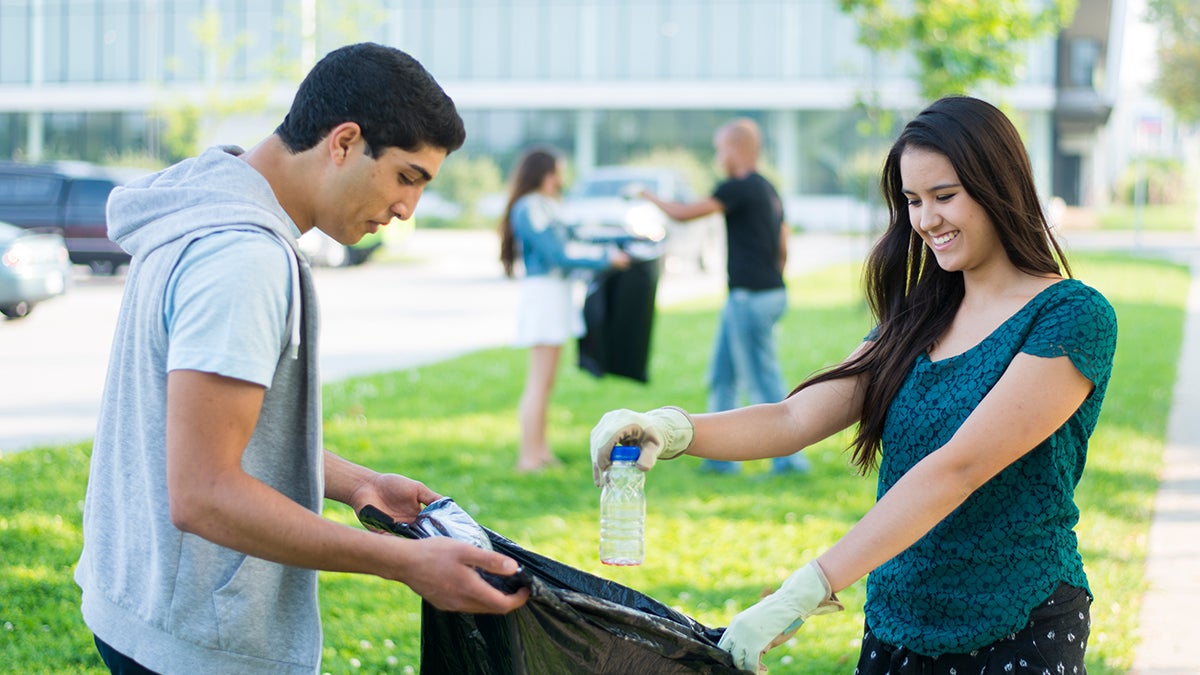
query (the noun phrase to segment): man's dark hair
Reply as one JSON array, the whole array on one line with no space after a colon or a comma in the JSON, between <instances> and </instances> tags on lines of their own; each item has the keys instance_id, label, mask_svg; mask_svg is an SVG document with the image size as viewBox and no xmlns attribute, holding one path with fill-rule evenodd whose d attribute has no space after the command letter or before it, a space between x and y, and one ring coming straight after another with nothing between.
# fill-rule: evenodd
<instances>
[{"instance_id":1,"label":"man's dark hair","mask_svg":"<svg viewBox=\"0 0 1200 675\"><path fill-rule=\"evenodd\" d=\"M412 152L426 146L442 148L449 153L461 147L465 139L464 125L452 101L428 71L415 59L401 50L373 43L359 43L334 50L321 59L300 84L290 110L275 132L294 154L312 148L336 126L345 122L353 122L359 125L372 157L377 157L389 146Z\"/></svg>"}]
</instances>

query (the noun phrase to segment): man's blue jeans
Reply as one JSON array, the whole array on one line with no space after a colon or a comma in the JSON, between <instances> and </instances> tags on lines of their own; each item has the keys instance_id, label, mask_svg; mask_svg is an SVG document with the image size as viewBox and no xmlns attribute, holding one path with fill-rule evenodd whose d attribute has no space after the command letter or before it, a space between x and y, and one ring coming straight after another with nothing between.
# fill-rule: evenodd
<instances>
[{"instance_id":1,"label":"man's blue jeans","mask_svg":"<svg viewBox=\"0 0 1200 675\"><path fill-rule=\"evenodd\" d=\"M787 302L786 290L782 288L755 291L735 288L730 290L722 313L710 366L708 408L710 412L729 410L739 406L741 392L745 392L751 404L783 401L786 391L778 359L774 327L786 310ZM737 466L734 462L705 461L706 468L721 472L732 472ZM790 466L789 458L776 458L775 468Z\"/></svg>"}]
</instances>

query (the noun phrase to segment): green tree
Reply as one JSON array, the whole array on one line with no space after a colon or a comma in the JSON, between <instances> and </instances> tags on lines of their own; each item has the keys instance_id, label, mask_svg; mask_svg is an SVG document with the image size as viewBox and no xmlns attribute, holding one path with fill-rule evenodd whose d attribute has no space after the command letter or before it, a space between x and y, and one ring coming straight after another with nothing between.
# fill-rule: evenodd
<instances>
[{"instance_id":1,"label":"green tree","mask_svg":"<svg viewBox=\"0 0 1200 675\"><path fill-rule=\"evenodd\" d=\"M859 25L859 42L874 51L912 53L920 68L916 75L923 96L930 100L949 94L961 94L987 81L1006 87L1015 84L1023 62L1020 44L1056 33L1073 18L1077 0L916 0L911 3L896 3L891 0L839 0L842 11L853 17ZM1194 0L1173 0L1181 5Z\"/></svg>"},{"instance_id":2,"label":"green tree","mask_svg":"<svg viewBox=\"0 0 1200 675\"><path fill-rule=\"evenodd\" d=\"M166 161L174 162L196 154L199 144L201 109L196 105L181 100L169 105L161 105L156 107L153 113L163 125L160 140Z\"/></svg>"},{"instance_id":3,"label":"green tree","mask_svg":"<svg viewBox=\"0 0 1200 675\"><path fill-rule=\"evenodd\" d=\"M228 34L222 30L221 13L216 9L208 8L190 25L190 29L206 61L211 60L213 72L197 100L187 98L169 90L163 90L151 113L162 123L161 143L165 161L174 162L194 155L199 151L204 129L234 114L258 112L266 109L269 91L274 82L268 79L236 94L230 92L226 78L235 55L245 48L251 37L247 32ZM287 71L278 61L279 54L273 54L266 63L258 64L261 72L268 73L270 78ZM169 61L165 66L169 70L178 65Z\"/></svg>"},{"instance_id":4,"label":"green tree","mask_svg":"<svg viewBox=\"0 0 1200 675\"><path fill-rule=\"evenodd\" d=\"M298 83L308 69L305 60L319 55L305 55L308 47L333 49L342 45L366 39L380 40L387 13L369 0L317 0L312 4L314 21L319 21L330 44L316 44L317 37L303 28L307 22L300 8L279 18L277 25L230 33L223 25L222 8L215 4L206 7L189 27L207 69L205 84L198 96L189 100L165 88L152 114L161 121L163 153L167 161L176 161L197 154L206 128L214 126L232 115L267 111L270 91L280 83ZM257 59L251 68L257 79L238 87L229 85L237 79L230 76L232 63L259 38L257 32L279 31L293 37L285 44L281 42L269 53ZM297 39L302 45L299 60L290 49ZM179 65L168 60L165 66L169 71Z\"/></svg>"},{"instance_id":5,"label":"green tree","mask_svg":"<svg viewBox=\"0 0 1200 675\"><path fill-rule=\"evenodd\" d=\"M1157 51L1158 61L1158 73L1152 85L1153 92L1174 111L1181 121L1195 123L1200 121L1200 4L1193 0L1149 0L1147 7L1147 19L1158 28L1159 42Z\"/></svg>"},{"instance_id":6,"label":"green tree","mask_svg":"<svg viewBox=\"0 0 1200 675\"><path fill-rule=\"evenodd\" d=\"M438 173L433 189L463 207L462 226L471 227L487 227L496 223L487 221L485 216L478 213L479 204L483 198L504 191L504 180L498 164L493 158L484 155L474 156L456 152L448 157ZM429 224L423 220L422 225Z\"/></svg>"}]
</instances>

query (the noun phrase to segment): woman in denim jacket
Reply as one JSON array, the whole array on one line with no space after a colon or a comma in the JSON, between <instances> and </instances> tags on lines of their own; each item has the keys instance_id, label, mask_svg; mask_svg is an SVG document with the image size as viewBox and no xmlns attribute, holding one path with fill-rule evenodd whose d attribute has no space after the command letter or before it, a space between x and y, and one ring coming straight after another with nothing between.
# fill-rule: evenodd
<instances>
[{"instance_id":1,"label":"woman in denim jacket","mask_svg":"<svg viewBox=\"0 0 1200 675\"><path fill-rule=\"evenodd\" d=\"M517 471L522 472L536 471L558 463L546 440L546 414L562 346L567 340L581 336L584 330L581 308L574 298L573 285L568 274L571 270L623 269L629 265L630 258L620 250L606 251L598 256L575 256L568 253L569 231L559 218L559 199L563 183L561 163L557 155L547 149L535 149L525 154L517 166L507 206L501 222L501 259L507 276L513 277L517 254L521 256L525 274L521 282L515 346L531 348L525 387L519 406L521 433Z\"/></svg>"}]
</instances>

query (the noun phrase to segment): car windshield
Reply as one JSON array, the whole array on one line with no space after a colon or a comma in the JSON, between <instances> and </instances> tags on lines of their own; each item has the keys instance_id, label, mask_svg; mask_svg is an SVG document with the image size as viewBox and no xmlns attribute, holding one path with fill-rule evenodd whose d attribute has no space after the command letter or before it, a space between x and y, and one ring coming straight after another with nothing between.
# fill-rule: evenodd
<instances>
[{"instance_id":1,"label":"car windshield","mask_svg":"<svg viewBox=\"0 0 1200 675\"><path fill-rule=\"evenodd\" d=\"M68 203L73 205L86 204L95 204L104 205L115 186L114 182L107 180L80 179L72 182L68 196Z\"/></svg>"},{"instance_id":2,"label":"car windshield","mask_svg":"<svg viewBox=\"0 0 1200 675\"><path fill-rule=\"evenodd\" d=\"M57 197L62 184L61 180L53 176L33 175L23 175L14 173L0 175L0 203L11 204L35 204L53 202Z\"/></svg>"},{"instance_id":3,"label":"car windshield","mask_svg":"<svg viewBox=\"0 0 1200 675\"><path fill-rule=\"evenodd\" d=\"M595 198L618 197L626 196L634 192L633 186L638 186L657 193L659 189L656 181L652 179L633 177L623 177L620 178L593 179L579 182L572 192L573 196L581 198Z\"/></svg>"}]
</instances>

